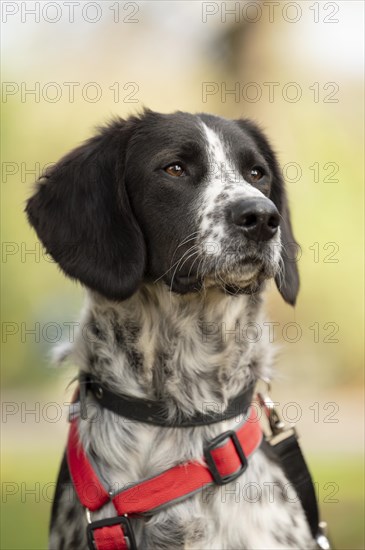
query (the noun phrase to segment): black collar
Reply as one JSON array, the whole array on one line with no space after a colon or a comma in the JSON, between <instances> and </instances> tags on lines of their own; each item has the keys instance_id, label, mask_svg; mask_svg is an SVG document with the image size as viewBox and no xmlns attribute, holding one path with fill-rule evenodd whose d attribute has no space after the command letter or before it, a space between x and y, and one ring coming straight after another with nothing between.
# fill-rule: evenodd
<instances>
[{"instance_id":1,"label":"black collar","mask_svg":"<svg viewBox=\"0 0 365 550\"><path fill-rule=\"evenodd\" d=\"M119 415L132 420L155 425L169 427L191 427L207 425L219 422L239 416L247 413L253 398L254 387L253 383L229 402L227 408L222 412L220 403L211 402L206 404L207 412L197 412L193 415L181 415L177 418L169 420L167 416L166 404L161 401L154 401L115 393L108 389L92 376L91 374L81 373L79 378L80 396L80 410L82 419L87 417L86 404L85 399L87 392L90 392L98 403L103 407Z\"/></svg>"}]
</instances>

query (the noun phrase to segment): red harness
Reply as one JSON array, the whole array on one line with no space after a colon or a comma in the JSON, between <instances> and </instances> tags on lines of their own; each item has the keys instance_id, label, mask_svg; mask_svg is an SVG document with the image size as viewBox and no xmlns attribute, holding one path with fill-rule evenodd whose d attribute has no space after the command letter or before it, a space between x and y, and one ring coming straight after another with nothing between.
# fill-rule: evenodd
<instances>
[{"instance_id":1,"label":"red harness","mask_svg":"<svg viewBox=\"0 0 365 550\"><path fill-rule=\"evenodd\" d=\"M71 421L67 450L68 465L72 480L79 499L87 511L89 520L90 513L99 510L108 502L112 502L118 515L114 517L89 523L87 530L89 548L96 550L125 550L137 549L128 516L150 515L162 507L187 497L213 484L222 485L234 480L243 473L247 466L247 459L260 445L263 435L255 408L251 407L250 416L237 430L226 431L215 438L205 447L204 456L201 461L189 461L175 466L149 479L120 490L114 491L108 489L98 474L94 464L83 447L79 438L77 417Z\"/></svg>"}]
</instances>

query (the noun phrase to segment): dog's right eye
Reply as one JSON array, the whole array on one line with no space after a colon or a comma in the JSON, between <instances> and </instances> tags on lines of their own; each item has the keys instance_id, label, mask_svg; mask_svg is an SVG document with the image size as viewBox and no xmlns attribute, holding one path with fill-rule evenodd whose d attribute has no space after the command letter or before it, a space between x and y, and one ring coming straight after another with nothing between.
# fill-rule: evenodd
<instances>
[{"instance_id":1,"label":"dog's right eye","mask_svg":"<svg viewBox=\"0 0 365 550\"><path fill-rule=\"evenodd\" d=\"M181 165L176 163L174 163L164 168L164 171L171 176L176 177L180 177L185 175L185 171Z\"/></svg>"},{"instance_id":2,"label":"dog's right eye","mask_svg":"<svg viewBox=\"0 0 365 550\"><path fill-rule=\"evenodd\" d=\"M257 167L252 168L249 175L250 180L255 183L260 181L263 177L265 174L263 170L259 167L255 166Z\"/></svg>"}]
</instances>

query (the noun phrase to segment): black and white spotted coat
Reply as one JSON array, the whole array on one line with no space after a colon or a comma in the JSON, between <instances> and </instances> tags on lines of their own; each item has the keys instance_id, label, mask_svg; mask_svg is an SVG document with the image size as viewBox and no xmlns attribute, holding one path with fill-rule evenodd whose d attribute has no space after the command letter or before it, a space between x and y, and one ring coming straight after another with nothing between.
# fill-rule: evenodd
<instances>
[{"instance_id":1,"label":"black and white spotted coat","mask_svg":"<svg viewBox=\"0 0 365 550\"><path fill-rule=\"evenodd\" d=\"M200 411L204 403L219 403L223 408L227 401L252 380L267 374L270 369L270 350L264 337L254 343L255 336L248 334L253 321L262 327L260 302L249 296L234 297L211 290L204 295L172 296L163 285L145 286L121 306L91 294L88 299L83 318L83 329L72 352L72 359L85 371L91 372L112 389L140 397L163 399L168 403L171 417L179 411ZM145 520L132 520L139 549L262 549L315 548L301 505L280 468L264 449L259 449L250 457L248 469L241 477L226 486L210 488ZM103 475L112 486L122 486L154 475L182 461L198 459L202 456L204 441L236 426L236 419L207 427L187 428L164 428L123 420L93 403L89 408L89 419L80 421L80 430L84 447L92 452ZM86 521L85 512L79 503L66 476L67 488L59 493L53 520L50 543L52 549L86 549L85 537ZM113 514L112 508L107 507L93 515L93 520Z\"/></svg>"}]
</instances>

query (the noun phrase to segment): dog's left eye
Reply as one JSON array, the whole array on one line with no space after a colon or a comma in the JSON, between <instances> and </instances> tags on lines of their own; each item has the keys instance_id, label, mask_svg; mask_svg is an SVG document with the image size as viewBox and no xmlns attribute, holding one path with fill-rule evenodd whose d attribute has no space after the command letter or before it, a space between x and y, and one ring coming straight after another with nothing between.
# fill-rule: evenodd
<instances>
[{"instance_id":1,"label":"dog's left eye","mask_svg":"<svg viewBox=\"0 0 365 550\"><path fill-rule=\"evenodd\" d=\"M263 177L264 175L264 170L259 167L256 167L252 168L249 175L251 181L256 182L260 181Z\"/></svg>"},{"instance_id":2,"label":"dog's left eye","mask_svg":"<svg viewBox=\"0 0 365 550\"><path fill-rule=\"evenodd\" d=\"M164 168L164 171L170 175L174 177L180 177L185 175L185 171L183 167L179 164L175 163Z\"/></svg>"}]
</instances>

